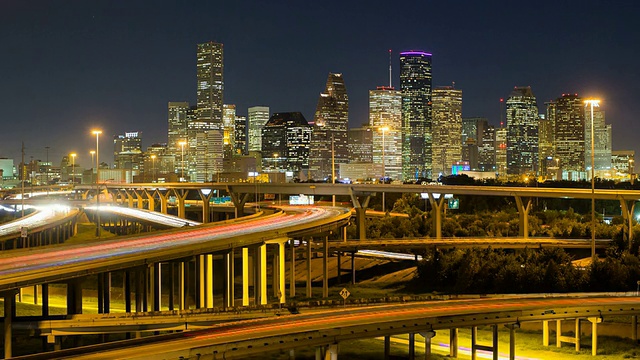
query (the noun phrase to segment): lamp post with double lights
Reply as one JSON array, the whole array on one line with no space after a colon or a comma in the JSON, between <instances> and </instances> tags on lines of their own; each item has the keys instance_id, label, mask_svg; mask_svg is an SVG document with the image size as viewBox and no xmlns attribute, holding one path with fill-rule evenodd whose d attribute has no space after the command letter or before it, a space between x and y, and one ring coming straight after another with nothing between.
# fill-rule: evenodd
<instances>
[{"instance_id":1,"label":"lamp post with double lights","mask_svg":"<svg viewBox=\"0 0 640 360\"><path fill-rule=\"evenodd\" d=\"M186 144L186 141L181 141L178 143L181 147L181 182L184 181L184 148Z\"/></svg>"},{"instance_id":2,"label":"lamp post with double lights","mask_svg":"<svg viewBox=\"0 0 640 360\"><path fill-rule=\"evenodd\" d=\"M584 100L585 106L590 106L591 124L591 135L590 133L591 141L591 233L592 237L591 242L591 251L592 259L596 260L595 259L595 233L596 229L595 214L595 169L594 162L595 164L594 152L595 148L594 143L594 107L599 107L600 100L596 99L590 99L588 100Z\"/></svg>"},{"instance_id":3,"label":"lamp post with double lights","mask_svg":"<svg viewBox=\"0 0 640 360\"><path fill-rule=\"evenodd\" d=\"M99 168L99 137L102 132L101 130L92 130L92 134L96 136L96 195L96 220L97 218L96 227L96 237L100 237L101 233L100 232L100 196L99 181L100 177Z\"/></svg>"}]
</instances>

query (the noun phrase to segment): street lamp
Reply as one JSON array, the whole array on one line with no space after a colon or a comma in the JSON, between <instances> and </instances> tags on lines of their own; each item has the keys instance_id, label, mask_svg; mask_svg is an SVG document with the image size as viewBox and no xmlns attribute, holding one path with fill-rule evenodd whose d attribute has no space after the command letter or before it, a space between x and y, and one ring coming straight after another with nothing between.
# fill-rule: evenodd
<instances>
[{"instance_id":1,"label":"street lamp","mask_svg":"<svg viewBox=\"0 0 640 360\"><path fill-rule=\"evenodd\" d=\"M76 153L72 153L70 154L72 161L72 182L75 186L75 158L77 155Z\"/></svg>"},{"instance_id":2,"label":"street lamp","mask_svg":"<svg viewBox=\"0 0 640 360\"><path fill-rule=\"evenodd\" d=\"M92 168L94 163L94 162L95 150L91 150L90 152L91 158Z\"/></svg>"},{"instance_id":3,"label":"street lamp","mask_svg":"<svg viewBox=\"0 0 640 360\"><path fill-rule=\"evenodd\" d=\"M592 259L595 260L595 233L596 229L595 216L595 188L594 153L595 146L594 145L594 107L599 107L600 100L596 99L587 99L589 100L584 100L585 106L590 106L591 124L591 206L592 210L591 213L591 218L592 226L591 233L592 237L591 242L591 251Z\"/></svg>"},{"instance_id":4,"label":"street lamp","mask_svg":"<svg viewBox=\"0 0 640 360\"><path fill-rule=\"evenodd\" d=\"M185 180L184 179L184 146L186 145L186 141L181 141L178 143L181 147L181 181Z\"/></svg>"},{"instance_id":5,"label":"street lamp","mask_svg":"<svg viewBox=\"0 0 640 360\"><path fill-rule=\"evenodd\" d=\"M386 174L385 153L385 134L389 129L389 127L385 126L384 127L380 127L379 129L382 133L382 176L383 184L386 184ZM385 212L385 193L383 190L382 195L382 211Z\"/></svg>"},{"instance_id":6,"label":"street lamp","mask_svg":"<svg viewBox=\"0 0 640 360\"><path fill-rule=\"evenodd\" d=\"M155 179L155 162L156 156L157 155L153 154L150 156L152 160L152 183Z\"/></svg>"},{"instance_id":7,"label":"street lamp","mask_svg":"<svg viewBox=\"0 0 640 360\"><path fill-rule=\"evenodd\" d=\"M100 205L99 200L100 200L99 177L99 137L102 132L101 130L93 130L92 132L96 137L96 220L97 218L96 227L96 237L100 238L100 208L99 210Z\"/></svg>"}]
</instances>

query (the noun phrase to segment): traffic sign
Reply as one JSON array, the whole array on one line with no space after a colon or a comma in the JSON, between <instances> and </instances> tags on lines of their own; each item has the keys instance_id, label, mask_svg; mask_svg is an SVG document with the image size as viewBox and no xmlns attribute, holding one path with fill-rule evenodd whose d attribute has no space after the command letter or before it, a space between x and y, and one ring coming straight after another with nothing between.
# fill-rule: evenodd
<instances>
[{"instance_id":1,"label":"traffic sign","mask_svg":"<svg viewBox=\"0 0 640 360\"><path fill-rule=\"evenodd\" d=\"M350 292L345 288L343 288L340 292L340 296L345 300L350 296Z\"/></svg>"}]
</instances>

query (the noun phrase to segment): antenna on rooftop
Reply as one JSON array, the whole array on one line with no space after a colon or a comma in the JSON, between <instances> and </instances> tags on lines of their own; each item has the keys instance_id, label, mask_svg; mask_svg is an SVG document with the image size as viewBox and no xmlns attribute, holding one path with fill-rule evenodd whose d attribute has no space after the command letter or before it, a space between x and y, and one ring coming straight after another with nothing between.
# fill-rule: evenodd
<instances>
[{"instance_id":1,"label":"antenna on rooftop","mask_svg":"<svg viewBox=\"0 0 640 360\"><path fill-rule=\"evenodd\" d=\"M392 85L392 51L393 50L389 49L389 86L391 89Z\"/></svg>"}]
</instances>

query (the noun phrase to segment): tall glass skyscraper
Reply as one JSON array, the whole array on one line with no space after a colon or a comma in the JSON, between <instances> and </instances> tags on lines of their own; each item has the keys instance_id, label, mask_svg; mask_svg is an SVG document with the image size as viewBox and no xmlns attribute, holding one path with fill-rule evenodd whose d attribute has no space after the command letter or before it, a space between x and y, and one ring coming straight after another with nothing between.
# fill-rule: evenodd
<instances>
[{"instance_id":1,"label":"tall glass skyscraper","mask_svg":"<svg viewBox=\"0 0 640 360\"><path fill-rule=\"evenodd\" d=\"M311 128L304 116L299 112L290 112L286 113L274 113L262 129L262 136L263 140L262 147L262 166L263 170L272 171L290 171L294 172L296 177L301 178L306 175L308 167L309 149L311 134Z\"/></svg>"},{"instance_id":2,"label":"tall glass skyscraper","mask_svg":"<svg viewBox=\"0 0 640 360\"><path fill-rule=\"evenodd\" d=\"M451 175L453 164L461 160L462 156L462 91L449 86L435 88L432 97L433 101L432 105L433 127L432 161L433 175L434 178L441 174L445 176Z\"/></svg>"},{"instance_id":3,"label":"tall glass skyscraper","mask_svg":"<svg viewBox=\"0 0 640 360\"><path fill-rule=\"evenodd\" d=\"M536 99L530 87L515 87L506 102L507 138L507 173L513 175L536 174L538 163L538 123L539 117Z\"/></svg>"},{"instance_id":4,"label":"tall glass skyscraper","mask_svg":"<svg viewBox=\"0 0 640 360\"><path fill-rule=\"evenodd\" d=\"M330 179L332 174L332 153L335 166L335 174L339 179L339 163L349 163L348 148L348 97L344 80L342 74L329 73L324 92L320 94L314 118L314 123L311 141L309 164L310 177L314 179Z\"/></svg>"},{"instance_id":5,"label":"tall glass skyscraper","mask_svg":"<svg viewBox=\"0 0 640 360\"><path fill-rule=\"evenodd\" d=\"M262 151L262 130L265 125L268 121L270 117L270 111L269 107L263 106L256 106L248 108L248 151Z\"/></svg>"},{"instance_id":6,"label":"tall glass skyscraper","mask_svg":"<svg viewBox=\"0 0 640 360\"><path fill-rule=\"evenodd\" d=\"M401 92L396 90L392 87L381 87L369 91L369 125L373 130L372 134L373 150L373 162L379 164L384 164L384 168L385 176L394 179L402 179L402 97Z\"/></svg>"},{"instance_id":7,"label":"tall glass skyscraper","mask_svg":"<svg viewBox=\"0 0 640 360\"><path fill-rule=\"evenodd\" d=\"M432 54L422 51L408 51L400 53L400 85L402 96L402 130L403 134L402 155L402 174L404 180L416 179L420 177L431 177L432 167L432 124L431 109L432 75L431 69L432 59Z\"/></svg>"},{"instance_id":8,"label":"tall glass skyscraper","mask_svg":"<svg viewBox=\"0 0 640 360\"><path fill-rule=\"evenodd\" d=\"M564 94L548 105L547 111L552 116L548 116L555 126L554 136L555 144L555 155L559 160L559 166L562 172L585 172L585 107L582 99L576 94ZM581 174L578 178L584 178ZM571 176L572 180L577 177Z\"/></svg>"}]
</instances>

